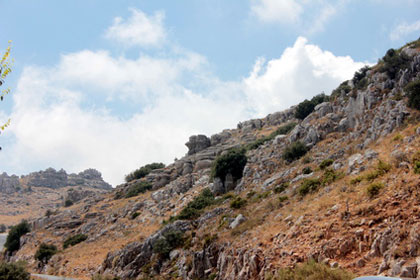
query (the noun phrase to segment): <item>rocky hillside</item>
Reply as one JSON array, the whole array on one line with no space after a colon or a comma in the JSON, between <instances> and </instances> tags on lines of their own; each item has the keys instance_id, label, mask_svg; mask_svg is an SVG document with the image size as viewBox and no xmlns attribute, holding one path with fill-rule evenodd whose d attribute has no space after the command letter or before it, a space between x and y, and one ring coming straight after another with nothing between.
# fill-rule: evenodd
<instances>
[{"instance_id":1,"label":"rocky hillside","mask_svg":"<svg viewBox=\"0 0 420 280\"><path fill-rule=\"evenodd\" d=\"M67 200L69 204L77 202L87 197L105 193L112 189L111 185L103 181L101 173L94 169L88 169L77 174L68 174L63 170L57 171L52 168L49 168L44 171L35 172L28 175L19 177L15 175L10 176L6 173L0 174L0 224L11 225L23 219L38 217L45 214L47 210L53 210L63 205Z\"/></svg>"},{"instance_id":2,"label":"rocky hillside","mask_svg":"<svg viewBox=\"0 0 420 280\"><path fill-rule=\"evenodd\" d=\"M234 129L228 129L209 138L203 135L192 136L186 144L190 151L186 156L163 168L153 170L143 176L118 186L114 192L97 199L89 199L57 212L50 216L32 220L33 231L21 238L21 249L9 259L14 260L26 260L33 270L54 274L90 279L95 274L119 276L123 279L175 279L272 279L281 268L288 267L313 259L335 268L340 267L359 275L368 274L395 275L414 278L419 276L420 264L420 106L415 105L419 97L420 61L420 42L416 41L398 50L390 50L377 65L361 69L352 80L344 82L329 96L320 95L287 110L271 114L264 118L242 122ZM34 255L42 242L55 245L61 250L45 264L36 262Z\"/></svg>"}]
</instances>

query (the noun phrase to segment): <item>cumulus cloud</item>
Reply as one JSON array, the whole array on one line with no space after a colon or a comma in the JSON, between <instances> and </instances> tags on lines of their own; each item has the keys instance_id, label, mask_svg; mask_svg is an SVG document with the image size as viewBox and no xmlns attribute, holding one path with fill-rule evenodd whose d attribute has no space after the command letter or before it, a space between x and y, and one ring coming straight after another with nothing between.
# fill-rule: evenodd
<instances>
[{"instance_id":1,"label":"cumulus cloud","mask_svg":"<svg viewBox=\"0 0 420 280\"><path fill-rule=\"evenodd\" d=\"M391 31L389 36L391 40L396 41L403 39L407 36L413 33L418 32L420 31L420 19L416 21L411 23L404 22L395 27L392 31Z\"/></svg>"},{"instance_id":2,"label":"cumulus cloud","mask_svg":"<svg viewBox=\"0 0 420 280\"><path fill-rule=\"evenodd\" d=\"M257 0L252 3L251 9L252 13L258 17L261 21L266 22L292 23L297 21L303 11L301 4L294 0L284 0L280 1L274 0Z\"/></svg>"},{"instance_id":3,"label":"cumulus cloud","mask_svg":"<svg viewBox=\"0 0 420 280\"><path fill-rule=\"evenodd\" d=\"M109 27L105 35L107 38L115 40L129 47L134 46L148 47L153 46L158 46L165 40L166 34L163 23L165 17L164 13L160 11L156 12L153 16L149 16L140 10L135 9L131 9L131 17L126 20L120 17L115 18L112 26Z\"/></svg>"},{"instance_id":4,"label":"cumulus cloud","mask_svg":"<svg viewBox=\"0 0 420 280\"><path fill-rule=\"evenodd\" d=\"M349 57L339 57L312 44L300 36L293 45L285 50L279 58L267 61L263 58L258 59L246 77L233 81L222 81L212 73L204 57L189 51L170 50L162 57L143 54L136 58L112 55L106 51L83 50L65 55L53 67L26 66L19 79L13 98L14 106L10 116L13 122L7 132L13 139L0 155L3 170L12 173L26 173L51 166L57 169L63 168L70 172L76 172L93 167L101 171L105 179L114 185L122 182L124 175L142 165L157 161L169 163L176 157L182 157L187 150L184 144L190 135L201 133L210 135L226 128L234 128L238 122L279 111L324 91L328 93L341 82L352 77L354 71L362 67L363 63L355 62ZM10 117L0 110L0 119ZM128 107L131 111L126 113Z\"/></svg>"}]
</instances>

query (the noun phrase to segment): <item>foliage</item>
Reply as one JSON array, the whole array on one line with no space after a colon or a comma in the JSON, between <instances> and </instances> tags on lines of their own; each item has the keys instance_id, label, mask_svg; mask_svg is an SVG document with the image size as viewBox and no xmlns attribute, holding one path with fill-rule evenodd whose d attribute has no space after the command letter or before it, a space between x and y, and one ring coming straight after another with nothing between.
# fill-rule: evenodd
<instances>
[{"instance_id":1,"label":"foliage","mask_svg":"<svg viewBox=\"0 0 420 280\"><path fill-rule=\"evenodd\" d=\"M130 187L125 195L125 198L128 198L133 197L152 189L152 184L148 182L144 181L140 182L139 182L132 185Z\"/></svg>"},{"instance_id":2,"label":"foliage","mask_svg":"<svg viewBox=\"0 0 420 280\"><path fill-rule=\"evenodd\" d=\"M404 89L408 94L408 106L415 109L420 110L420 80L416 80L409 83Z\"/></svg>"},{"instance_id":3,"label":"foliage","mask_svg":"<svg viewBox=\"0 0 420 280\"><path fill-rule=\"evenodd\" d=\"M349 86L348 81L343 81L339 86L339 87L332 91L331 96L333 98L337 97L341 95L341 94L343 90L345 94L349 93L351 91L351 87Z\"/></svg>"},{"instance_id":4,"label":"foliage","mask_svg":"<svg viewBox=\"0 0 420 280\"><path fill-rule=\"evenodd\" d=\"M283 182L285 183L281 183L280 185L275 187L274 189L274 193L280 193L284 191L287 187L289 187L290 184L287 182Z\"/></svg>"},{"instance_id":5,"label":"foliage","mask_svg":"<svg viewBox=\"0 0 420 280\"><path fill-rule=\"evenodd\" d=\"M22 222L17 225L12 227L9 232L5 243L4 246L10 254L20 249L20 237L29 232L30 232L30 226L26 220L23 220Z\"/></svg>"},{"instance_id":6,"label":"foliage","mask_svg":"<svg viewBox=\"0 0 420 280\"><path fill-rule=\"evenodd\" d=\"M211 178L220 178L224 182L228 174L232 175L234 180L237 180L241 178L243 174L243 170L247 162L246 151L245 149L231 149L225 154L218 156L213 163L211 174Z\"/></svg>"},{"instance_id":7,"label":"foliage","mask_svg":"<svg viewBox=\"0 0 420 280\"><path fill-rule=\"evenodd\" d=\"M174 249L177 248L182 247L185 241L184 234L183 232L176 230L172 230L163 234L163 236L156 240L153 244L153 252L160 255L162 257L161 258L165 259L169 257L169 253Z\"/></svg>"},{"instance_id":8,"label":"foliage","mask_svg":"<svg viewBox=\"0 0 420 280\"><path fill-rule=\"evenodd\" d=\"M381 160L379 160L377 165L374 170L363 175L358 176L350 180L351 185L352 184L356 184L362 182L363 180L370 181L370 182L381 176L382 176L387 173L391 170L391 164L385 162Z\"/></svg>"},{"instance_id":9,"label":"foliage","mask_svg":"<svg viewBox=\"0 0 420 280\"><path fill-rule=\"evenodd\" d=\"M292 122L289 123L282 126L281 126L269 135L256 140L244 146L247 151L256 149L267 142L273 140L276 136L281 135L285 135L289 133L296 125L296 123Z\"/></svg>"},{"instance_id":10,"label":"foliage","mask_svg":"<svg viewBox=\"0 0 420 280\"><path fill-rule=\"evenodd\" d=\"M64 242L63 244L63 248L65 249L69 247L69 246L73 246L80 243L84 241L88 238L88 236L84 234L76 234L76 235L68 237Z\"/></svg>"},{"instance_id":11,"label":"foliage","mask_svg":"<svg viewBox=\"0 0 420 280\"><path fill-rule=\"evenodd\" d=\"M143 178L149 174L152 171L156 169L164 168L166 166L162 163L150 163L152 164L148 164L139 168L127 175L125 177L126 182L130 182L130 181Z\"/></svg>"},{"instance_id":12,"label":"foliage","mask_svg":"<svg viewBox=\"0 0 420 280\"><path fill-rule=\"evenodd\" d=\"M414 173L416 174L420 174L420 161L415 161L414 164Z\"/></svg>"},{"instance_id":13,"label":"foliage","mask_svg":"<svg viewBox=\"0 0 420 280\"><path fill-rule=\"evenodd\" d=\"M28 280L30 279L30 275L22 264L12 263L0 263L0 280Z\"/></svg>"},{"instance_id":14,"label":"foliage","mask_svg":"<svg viewBox=\"0 0 420 280\"><path fill-rule=\"evenodd\" d=\"M313 112L315 107L319 104L324 102L329 101L329 97L322 93L313 97L311 100L305 100L297 105L297 107L295 113L295 117L302 120L306 118L307 116Z\"/></svg>"},{"instance_id":15,"label":"foliage","mask_svg":"<svg viewBox=\"0 0 420 280\"><path fill-rule=\"evenodd\" d=\"M139 212L135 212L133 213L132 213L130 218L133 220L137 218L140 214Z\"/></svg>"},{"instance_id":16,"label":"foliage","mask_svg":"<svg viewBox=\"0 0 420 280\"><path fill-rule=\"evenodd\" d=\"M331 169L327 168L328 169L325 169L324 173L321 178L321 184L325 186L330 184L337 180L340 176L340 174Z\"/></svg>"},{"instance_id":17,"label":"foliage","mask_svg":"<svg viewBox=\"0 0 420 280\"><path fill-rule=\"evenodd\" d=\"M316 191L321 185L321 183L320 179L316 179L318 178L314 179L304 179L303 183L301 185L298 189L298 193L302 196L304 196L309 193L312 192Z\"/></svg>"},{"instance_id":18,"label":"foliage","mask_svg":"<svg viewBox=\"0 0 420 280\"><path fill-rule=\"evenodd\" d=\"M2 224L0 224L0 233L2 233L6 232L7 228L6 225Z\"/></svg>"},{"instance_id":19,"label":"foliage","mask_svg":"<svg viewBox=\"0 0 420 280\"><path fill-rule=\"evenodd\" d=\"M193 219L199 217L203 209L211 205L215 202L214 196L210 190L210 189L206 188L201 192L199 196L195 197L193 201L189 202L185 208L181 210L180 214L175 217L175 219Z\"/></svg>"},{"instance_id":20,"label":"foliage","mask_svg":"<svg viewBox=\"0 0 420 280\"><path fill-rule=\"evenodd\" d=\"M305 167L304 169L303 167L302 173L306 175L312 173L313 172L311 168L312 167Z\"/></svg>"},{"instance_id":21,"label":"foliage","mask_svg":"<svg viewBox=\"0 0 420 280\"><path fill-rule=\"evenodd\" d=\"M42 263L46 264L53 255L57 253L57 248L55 245L51 244L41 243L40 247L39 247L34 256L34 257Z\"/></svg>"},{"instance_id":22,"label":"foliage","mask_svg":"<svg viewBox=\"0 0 420 280\"><path fill-rule=\"evenodd\" d=\"M281 203L287 200L288 200L288 196L280 196L279 199L280 204Z\"/></svg>"},{"instance_id":23,"label":"foliage","mask_svg":"<svg viewBox=\"0 0 420 280\"><path fill-rule=\"evenodd\" d=\"M333 164L334 160L330 159L326 159L322 161L319 166L321 170L323 170L327 167Z\"/></svg>"},{"instance_id":24,"label":"foliage","mask_svg":"<svg viewBox=\"0 0 420 280\"><path fill-rule=\"evenodd\" d=\"M286 147L282 155L282 158L287 161L290 162L294 161L294 160L298 159L307 153L308 149L302 142L298 141L296 142L295 142Z\"/></svg>"},{"instance_id":25,"label":"foliage","mask_svg":"<svg viewBox=\"0 0 420 280\"><path fill-rule=\"evenodd\" d=\"M394 79L400 69L403 69L408 67L410 59L409 58L404 52L393 50L395 49L389 49L385 55L380 62L381 66L379 69L380 72L385 72L392 79Z\"/></svg>"},{"instance_id":26,"label":"foliage","mask_svg":"<svg viewBox=\"0 0 420 280\"><path fill-rule=\"evenodd\" d=\"M368 70L369 72L370 68L369 66L364 66L364 67L354 73L354 76L352 80L353 83L355 88L358 89L364 89L367 85L368 81L366 75Z\"/></svg>"},{"instance_id":27,"label":"foliage","mask_svg":"<svg viewBox=\"0 0 420 280\"><path fill-rule=\"evenodd\" d=\"M245 205L247 201L238 196L239 197L237 197L233 200L231 201L230 206L231 208L235 209L239 209L243 207Z\"/></svg>"},{"instance_id":28,"label":"foliage","mask_svg":"<svg viewBox=\"0 0 420 280\"><path fill-rule=\"evenodd\" d=\"M64 205L65 207L69 207L73 205L74 204L72 200L68 199L66 199Z\"/></svg>"},{"instance_id":29,"label":"foliage","mask_svg":"<svg viewBox=\"0 0 420 280\"><path fill-rule=\"evenodd\" d=\"M0 86L4 84L6 78L11 72L11 65L13 64L13 60L10 59L11 45L11 41L9 41L9 45L7 48L0 61ZM11 89L7 88L0 91L0 101L4 101L3 100L6 95L10 93L10 90ZM5 124L0 123L0 133L8 126L10 125L10 119L8 119ZM0 149L1 151L1 146Z\"/></svg>"},{"instance_id":30,"label":"foliage","mask_svg":"<svg viewBox=\"0 0 420 280\"><path fill-rule=\"evenodd\" d=\"M336 268L332 268L324 264L317 263L313 260L303 264L299 264L295 267L293 269L289 268L284 268L280 269L272 279L275 280L351 280L354 276L350 273L341 269Z\"/></svg>"},{"instance_id":31,"label":"foliage","mask_svg":"<svg viewBox=\"0 0 420 280\"><path fill-rule=\"evenodd\" d=\"M48 209L45 214L45 216L49 218L53 213L50 209Z\"/></svg>"},{"instance_id":32,"label":"foliage","mask_svg":"<svg viewBox=\"0 0 420 280\"><path fill-rule=\"evenodd\" d=\"M373 198L378 195L381 189L384 188L384 184L382 183L373 183L369 185L366 190L369 197L372 198Z\"/></svg>"}]
</instances>

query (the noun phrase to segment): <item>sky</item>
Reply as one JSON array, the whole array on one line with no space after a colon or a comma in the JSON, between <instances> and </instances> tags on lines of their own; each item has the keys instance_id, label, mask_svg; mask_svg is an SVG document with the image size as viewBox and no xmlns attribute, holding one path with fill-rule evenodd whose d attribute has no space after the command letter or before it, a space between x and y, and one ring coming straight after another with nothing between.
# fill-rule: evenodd
<instances>
[{"instance_id":1,"label":"sky","mask_svg":"<svg viewBox=\"0 0 420 280\"><path fill-rule=\"evenodd\" d=\"M51 167L77 173L88 168L97 168L103 175L104 179L115 186L123 182L124 175L145 164L153 162L170 163L186 154L188 136L202 134L210 136L227 128L235 128L238 122L280 111L322 92L328 94L343 81L352 78L354 72L367 64L376 63L389 48L397 48L420 37L420 0L339 0L335 1L319 0L178 0L76 0L68 1L46 0L0 0L0 51L4 52L12 39L13 72L8 76L2 89L9 87L12 91L0 104L0 125L10 118L12 123L0 136L0 172L21 175Z\"/></svg>"}]
</instances>

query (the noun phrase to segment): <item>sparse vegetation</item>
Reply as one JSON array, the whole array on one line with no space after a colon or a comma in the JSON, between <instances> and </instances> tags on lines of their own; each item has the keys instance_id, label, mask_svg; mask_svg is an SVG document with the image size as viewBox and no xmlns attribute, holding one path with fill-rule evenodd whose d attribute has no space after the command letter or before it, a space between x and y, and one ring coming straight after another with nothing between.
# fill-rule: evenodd
<instances>
[{"instance_id":1,"label":"sparse vegetation","mask_svg":"<svg viewBox=\"0 0 420 280\"><path fill-rule=\"evenodd\" d=\"M415 109L420 110L420 80L416 80L416 81L411 82L406 86L404 90L408 93L408 106Z\"/></svg>"},{"instance_id":2,"label":"sparse vegetation","mask_svg":"<svg viewBox=\"0 0 420 280\"><path fill-rule=\"evenodd\" d=\"M318 178L314 179L304 179L303 183L301 185L298 189L297 192L298 190L299 195L304 196L309 193L316 191L321 185L321 183L320 179L316 179Z\"/></svg>"},{"instance_id":3,"label":"sparse vegetation","mask_svg":"<svg viewBox=\"0 0 420 280\"><path fill-rule=\"evenodd\" d=\"M302 173L306 175L312 173L312 169L309 167L305 167L304 169L303 167Z\"/></svg>"},{"instance_id":4,"label":"sparse vegetation","mask_svg":"<svg viewBox=\"0 0 420 280\"><path fill-rule=\"evenodd\" d=\"M163 259L169 258L169 254L173 249L178 248L183 246L185 240L184 235L184 233L180 231L172 230L174 231L169 231L163 234L163 236L155 241L153 244L153 252L157 254Z\"/></svg>"},{"instance_id":5,"label":"sparse vegetation","mask_svg":"<svg viewBox=\"0 0 420 280\"><path fill-rule=\"evenodd\" d=\"M323 170L328 167L332 165L334 161L335 160L330 159L326 159L322 161L319 166L321 170Z\"/></svg>"},{"instance_id":6,"label":"sparse vegetation","mask_svg":"<svg viewBox=\"0 0 420 280\"><path fill-rule=\"evenodd\" d=\"M41 243L40 247L39 247L34 256L36 260L37 260L44 264L47 264L50 258L57 253L57 248L55 245L51 244Z\"/></svg>"},{"instance_id":7,"label":"sparse vegetation","mask_svg":"<svg viewBox=\"0 0 420 280\"><path fill-rule=\"evenodd\" d=\"M72 236L66 239L63 244L63 248L65 249L69 247L69 246L73 246L82 242L86 240L87 240L88 236L84 234L79 234Z\"/></svg>"},{"instance_id":8,"label":"sparse vegetation","mask_svg":"<svg viewBox=\"0 0 420 280\"><path fill-rule=\"evenodd\" d=\"M367 76L366 75L368 70L369 72L370 68L369 66L364 66L364 67L357 71L355 73L353 77L352 81L354 85L355 89L363 89L367 86L368 82Z\"/></svg>"},{"instance_id":9,"label":"sparse vegetation","mask_svg":"<svg viewBox=\"0 0 420 280\"><path fill-rule=\"evenodd\" d=\"M139 212L135 212L133 213L132 213L130 218L133 220L137 218L140 214Z\"/></svg>"},{"instance_id":10,"label":"sparse vegetation","mask_svg":"<svg viewBox=\"0 0 420 280\"><path fill-rule=\"evenodd\" d=\"M127 175L125 177L126 182L129 182L133 180L140 179L145 177L152 171L156 169L160 169L165 167L166 166L162 163L150 163L152 164L148 164L139 168Z\"/></svg>"},{"instance_id":11,"label":"sparse vegetation","mask_svg":"<svg viewBox=\"0 0 420 280\"><path fill-rule=\"evenodd\" d=\"M420 174L420 161L416 161L415 163L414 161L414 173L416 174Z\"/></svg>"},{"instance_id":12,"label":"sparse vegetation","mask_svg":"<svg viewBox=\"0 0 420 280\"><path fill-rule=\"evenodd\" d=\"M64 203L65 208L66 207L69 207L73 205L74 204L72 200L68 199L66 199Z\"/></svg>"},{"instance_id":13,"label":"sparse vegetation","mask_svg":"<svg viewBox=\"0 0 420 280\"><path fill-rule=\"evenodd\" d=\"M131 186L130 187L127 191L125 195L125 198L128 198L137 196L140 194L152 189L152 184L148 182L144 181L143 181L136 183Z\"/></svg>"},{"instance_id":14,"label":"sparse vegetation","mask_svg":"<svg viewBox=\"0 0 420 280\"><path fill-rule=\"evenodd\" d=\"M96 275L92 276L92 280L120 280L121 278L114 276L107 275L95 274Z\"/></svg>"},{"instance_id":15,"label":"sparse vegetation","mask_svg":"<svg viewBox=\"0 0 420 280\"><path fill-rule=\"evenodd\" d=\"M291 121L290 123L283 125L278 128L273 132L267 136L261 137L263 138L258 139L253 142L248 144L244 147L247 151L256 149L267 142L273 140L276 136L281 135L285 135L289 133L296 125L296 123L292 122Z\"/></svg>"},{"instance_id":16,"label":"sparse vegetation","mask_svg":"<svg viewBox=\"0 0 420 280\"><path fill-rule=\"evenodd\" d=\"M270 277L267 275L266 279L281 280L350 280L355 277L351 273L341 269L337 268L332 268L324 264L318 263L312 260L303 264L299 264L293 268L283 268L277 271L276 275L274 277Z\"/></svg>"},{"instance_id":17,"label":"sparse vegetation","mask_svg":"<svg viewBox=\"0 0 420 280\"><path fill-rule=\"evenodd\" d=\"M377 165L374 170L367 173L363 175L360 175L350 180L351 185L352 184L356 184L361 182L364 180L371 182L381 176L382 176L390 171L392 167L391 164L385 162L381 160L379 160Z\"/></svg>"},{"instance_id":18,"label":"sparse vegetation","mask_svg":"<svg viewBox=\"0 0 420 280\"><path fill-rule=\"evenodd\" d=\"M283 159L289 162L291 162L298 159L307 153L308 149L302 142L298 141L296 142L295 142L286 147L282 155Z\"/></svg>"},{"instance_id":19,"label":"sparse vegetation","mask_svg":"<svg viewBox=\"0 0 420 280\"><path fill-rule=\"evenodd\" d=\"M280 196L279 199L280 204L281 203L287 200L288 200L288 196Z\"/></svg>"},{"instance_id":20,"label":"sparse vegetation","mask_svg":"<svg viewBox=\"0 0 420 280\"><path fill-rule=\"evenodd\" d=\"M385 72L392 79L394 79L398 73L399 70L402 69L407 68L410 60L408 56L404 53L393 49L389 49L385 55L379 63L381 65L379 69L380 72Z\"/></svg>"},{"instance_id":21,"label":"sparse vegetation","mask_svg":"<svg viewBox=\"0 0 420 280\"><path fill-rule=\"evenodd\" d=\"M245 205L247 201L238 196L239 197L237 197L233 200L231 201L230 206L231 208L235 209L239 209L243 207Z\"/></svg>"},{"instance_id":22,"label":"sparse vegetation","mask_svg":"<svg viewBox=\"0 0 420 280\"><path fill-rule=\"evenodd\" d=\"M181 210L180 214L175 217L174 216L174 220L179 219L192 219L196 218L200 216L203 209L215 203L214 195L212 193L208 188L206 188L196 197L195 197L193 201L189 202L185 208Z\"/></svg>"},{"instance_id":23,"label":"sparse vegetation","mask_svg":"<svg viewBox=\"0 0 420 280\"><path fill-rule=\"evenodd\" d=\"M216 158L213 164L211 174L211 178L220 178L224 182L228 174L231 174L234 180L241 179L243 174L243 170L247 162L246 151L245 149L231 149L225 154L223 154Z\"/></svg>"},{"instance_id":24,"label":"sparse vegetation","mask_svg":"<svg viewBox=\"0 0 420 280\"><path fill-rule=\"evenodd\" d=\"M369 197L372 198L376 197L379 193L382 188L384 188L384 185L385 184L377 182L379 183L373 183L368 186L366 190Z\"/></svg>"},{"instance_id":25,"label":"sparse vegetation","mask_svg":"<svg viewBox=\"0 0 420 280\"><path fill-rule=\"evenodd\" d=\"M324 173L321 178L321 182L324 186L328 185L332 183L338 179L343 175L336 172L332 169L326 168L328 169L325 169Z\"/></svg>"},{"instance_id":26,"label":"sparse vegetation","mask_svg":"<svg viewBox=\"0 0 420 280\"><path fill-rule=\"evenodd\" d=\"M26 220L23 220L22 222L15 226L11 227L10 231L9 232L5 243L4 246L6 248L10 255L15 251L19 250L20 248L20 238L25 234L29 232L30 232L30 226Z\"/></svg>"},{"instance_id":27,"label":"sparse vegetation","mask_svg":"<svg viewBox=\"0 0 420 280\"><path fill-rule=\"evenodd\" d=\"M4 224L0 224L0 233L2 233L6 232L7 228Z\"/></svg>"},{"instance_id":28,"label":"sparse vegetation","mask_svg":"<svg viewBox=\"0 0 420 280\"><path fill-rule=\"evenodd\" d=\"M288 186L289 188L289 183L287 182L283 182L285 183L282 183L278 186L277 186L273 189L274 193L280 193L284 191Z\"/></svg>"},{"instance_id":29,"label":"sparse vegetation","mask_svg":"<svg viewBox=\"0 0 420 280\"><path fill-rule=\"evenodd\" d=\"M297 105L297 107L295 113L295 117L302 120L306 118L307 116L313 112L315 107L319 104L324 102L329 101L329 97L326 95L322 93L313 97L311 100L305 100Z\"/></svg>"},{"instance_id":30,"label":"sparse vegetation","mask_svg":"<svg viewBox=\"0 0 420 280\"><path fill-rule=\"evenodd\" d=\"M348 85L348 81L345 81L341 83L339 87L332 91L331 96L331 98L335 99L337 97L343 92L346 94L350 92L351 91L351 87Z\"/></svg>"},{"instance_id":31,"label":"sparse vegetation","mask_svg":"<svg viewBox=\"0 0 420 280\"><path fill-rule=\"evenodd\" d=\"M0 262L0 280L28 280L30 279L30 275L26 270L26 268L20 263L4 263Z\"/></svg>"}]
</instances>

